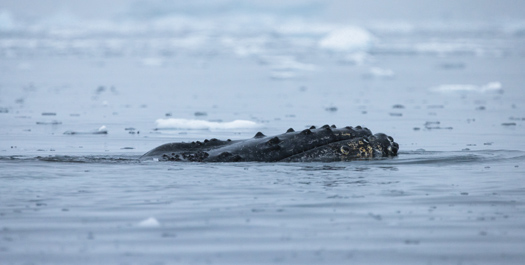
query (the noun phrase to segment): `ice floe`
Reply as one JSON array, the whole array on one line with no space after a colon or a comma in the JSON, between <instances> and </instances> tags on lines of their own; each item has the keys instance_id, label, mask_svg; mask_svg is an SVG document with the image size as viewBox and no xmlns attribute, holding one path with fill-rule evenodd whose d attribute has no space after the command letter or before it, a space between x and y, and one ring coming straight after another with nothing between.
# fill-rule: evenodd
<instances>
[{"instance_id":1,"label":"ice floe","mask_svg":"<svg viewBox=\"0 0 525 265\"><path fill-rule=\"evenodd\" d=\"M319 45L320 47L328 50L339 51L357 51L367 49L372 43L374 37L371 33L364 29L360 27L354 26L346 26L348 27L339 28L335 29L328 33L325 37L320 40Z\"/></svg>"},{"instance_id":2,"label":"ice floe","mask_svg":"<svg viewBox=\"0 0 525 265\"><path fill-rule=\"evenodd\" d=\"M180 119L170 118L166 119L156 119L156 129L175 129L198 130L220 130L243 129L247 129L260 127L260 124L252 121L244 120L236 120L229 122L220 122L200 120L190 119Z\"/></svg>"},{"instance_id":3,"label":"ice floe","mask_svg":"<svg viewBox=\"0 0 525 265\"><path fill-rule=\"evenodd\" d=\"M69 135L87 134L99 134L103 135L108 134L108 131L105 125L102 125L98 130L88 131L71 131L71 130L64 132L64 134Z\"/></svg>"},{"instance_id":4,"label":"ice floe","mask_svg":"<svg viewBox=\"0 0 525 265\"><path fill-rule=\"evenodd\" d=\"M430 88L431 91L442 92L446 93L449 92L476 92L481 93L490 92L503 93L502 84L496 81L494 82L490 82L486 84L481 86L470 84L445 84Z\"/></svg>"},{"instance_id":5,"label":"ice floe","mask_svg":"<svg viewBox=\"0 0 525 265\"><path fill-rule=\"evenodd\" d=\"M141 227L156 227L160 226L160 224L157 219L153 217L150 217L138 223L138 226Z\"/></svg>"}]
</instances>

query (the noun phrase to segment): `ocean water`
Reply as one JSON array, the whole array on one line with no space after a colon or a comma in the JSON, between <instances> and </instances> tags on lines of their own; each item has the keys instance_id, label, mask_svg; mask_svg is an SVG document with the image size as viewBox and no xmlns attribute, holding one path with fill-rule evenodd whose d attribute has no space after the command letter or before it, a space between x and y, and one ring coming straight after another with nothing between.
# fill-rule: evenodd
<instances>
[{"instance_id":1,"label":"ocean water","mask_svg":"<svg viewBox=\"0 0 525 265\"><path fill-rule=\"evenodd\" d=\"M444 1L438 8L430 3L403 1L398 5L383 3L391 12L380 11L375 3L363 4L340 2L249 2L221 1L216 4L170 4L163 1L116 1L101 10L97 1L87 4L54 1L55 5L25 9L25 1L0 4L0 214L0 264L459 264L522 264L525 259L525 20L521 4L500 6L488 1ZM259 131L271 135L326 124L361 126L390 135L401 145L398 158L332 163L189 163L138 161L139 156L163 143L195 141L207 138L246 139Z\"/></svg>"}]
</instances>

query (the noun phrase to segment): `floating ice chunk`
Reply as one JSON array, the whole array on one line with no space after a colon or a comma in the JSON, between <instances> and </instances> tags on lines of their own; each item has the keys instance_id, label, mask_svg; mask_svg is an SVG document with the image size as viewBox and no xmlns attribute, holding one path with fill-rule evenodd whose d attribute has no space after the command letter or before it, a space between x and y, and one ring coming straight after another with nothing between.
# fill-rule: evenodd
<instances>
[{"instance_id":1,"label":"floating ice chunk","mask_svg":"<svg viewBox=\"0 0 525 265\"><path fill-rule=\"evenodd\" d=\"M176 129L199 130L222 130L239 129L256 128L260 126L260 125L252 121L244 120L236 120L229 122L213 122L201 120L185 119L178 119L170 118L166 119L156 119L156 129Z\"/></svg>"},{"instance_id":2,"label":"floating ice chunk","mask_svg":"<svg viewBox=\"0 0 525 265\"><path fill-rule=\"evenodd\" d=\"M320 40L319 45L322 48L330 50L339 51L350 51L363 50L368 48L371 44L374 38L373 35L363 28L352 26L347 27L341 28L334 30L327 34L324 38Z\"/></svg>"},{"instance_id":3,"label":"floating ice chunk","mask_svg":"<svg viewBox=\"0 0 525 265\"><path fill-rule=\"evenodd\" d=\"M151 217L146 219L138 223L138 226L141 227L156 227L160 226L160 224L157 219L153 218L155 217Z\"/></svg>"},{"instance_id":4,"label":"floating ice chunk","mask_svg":"<svg viewBox=\"0 0 525 265\"><path fill-rule=\"evenodd\" d=\"M476 92L480 93L491 92L496 92L500 93L503 92L502 85L500 82L490 82L486 84L481 86L480 86L469 84L446 84L435 87L430 88L431 91L442 92Z\"/></svg>"},{"instance_id":5,"label":"floating ice chunk","mask_svg":"<svg viewBox=\"0 0 525 265\"><path fill-rule=\"evenodd\" d=\"M108 134L108 131L105 125L103 125L97 130L87 132L77 131L68 131L64 132L64 134L69 135L89 134L94 134L98 135L99 134L103 135Z\"/></svg>"}]
</instances>

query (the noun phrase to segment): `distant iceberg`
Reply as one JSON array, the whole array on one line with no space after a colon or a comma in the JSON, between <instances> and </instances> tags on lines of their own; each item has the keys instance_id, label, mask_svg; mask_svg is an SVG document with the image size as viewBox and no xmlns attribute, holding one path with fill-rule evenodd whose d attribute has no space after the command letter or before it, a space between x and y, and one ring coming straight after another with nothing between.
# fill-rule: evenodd
<instances>
[{"instance_id":1,"label":"distant iceberg","mask_svg":"<svg viewBox=\"0 0 525 265\"><path fill-rule=\"evenodd\" d=\"M319 45L320 47L328 50L337 51L357 51L364 50L368 49L371 45L374 39L374 37L371 33L364 29L356 26L348 26L341 28L337 28L329 32L325 37L320 40Z\"/></svg>"},{"instance_id":2,"label":"distant iceberg","mask_svg":"<svg viewBox=\"0 0 525 265\"><path fill-rule=\"evenodd\" d=\"M244 120L236 120L229 122L214 122L201 120L187 119L177 119L171 118L167 119L156 119L156 129L175 129L198 130L221 130L244 129L248 129L260 127L260 124L252 121Z\"/></svg>"}]
</instances>

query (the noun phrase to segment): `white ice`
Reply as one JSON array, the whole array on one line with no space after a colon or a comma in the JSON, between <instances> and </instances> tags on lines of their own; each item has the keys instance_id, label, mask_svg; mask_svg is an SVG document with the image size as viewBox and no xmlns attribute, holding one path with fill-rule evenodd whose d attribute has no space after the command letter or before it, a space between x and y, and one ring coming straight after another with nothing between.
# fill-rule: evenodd
<instances>
[{"instance_id":1,"label":"white ice","mask_svg":"<svg viewBox=\"0 0 525 265\"><path fill-rule=\"evenodd\" d=\"M167 119L156 119L156 129L176 129L199 130L226 130L239 129L256 128L261 126L257 123L252 121L244 120L236 120L229 122L215 122L202 120L186 119L179 119L171 118Z\"/></svg>"}]
</instances>

